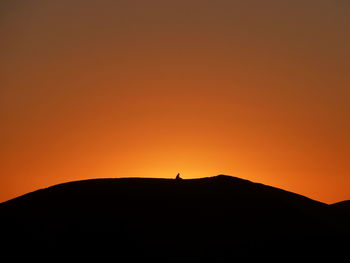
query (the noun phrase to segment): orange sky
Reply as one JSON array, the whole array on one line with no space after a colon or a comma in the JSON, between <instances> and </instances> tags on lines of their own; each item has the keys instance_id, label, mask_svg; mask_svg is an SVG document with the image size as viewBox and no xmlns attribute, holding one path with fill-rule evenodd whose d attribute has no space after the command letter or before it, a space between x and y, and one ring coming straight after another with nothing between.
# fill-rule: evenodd
<instances>
[{"instance_id":1,"label":"orange sky","mask_svg":"<svg viewBox=\"0 0 350 263\"><path fill-rule=\"evenodd\" d=\"M33 190L68 181L100 177L174 177L179 171L184 178L212 176L222 173L236 176L286 189L329 203L350 199L350 102L350 3L339 0L282 1L278 0L256 1L160 1L64 0L60 1L38 0L28 1L6 0L0 2L0 170L0 202Z\"/></svg>"}]
</instances>

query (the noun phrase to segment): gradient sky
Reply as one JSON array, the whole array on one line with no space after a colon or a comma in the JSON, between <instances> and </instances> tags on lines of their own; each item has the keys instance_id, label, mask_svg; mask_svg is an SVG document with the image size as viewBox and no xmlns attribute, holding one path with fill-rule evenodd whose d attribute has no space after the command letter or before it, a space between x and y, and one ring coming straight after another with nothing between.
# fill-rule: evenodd
<instances>
[{"instance_id":1,"label":"gradient sky","mask_svg":"<svg viewBox=\"0 0 350 263\"><path fill-rule=\"evenodd\" d=\"M130 0L126 1L98 0L1 0L0 6L0 202L33 190L68 181L102 177L174 177L179 171L184 178L212 176L223 173L279 187L328 203L350 199L350 6L347 0L280 0L204 1Z\"/></svg>"}]
</instances>

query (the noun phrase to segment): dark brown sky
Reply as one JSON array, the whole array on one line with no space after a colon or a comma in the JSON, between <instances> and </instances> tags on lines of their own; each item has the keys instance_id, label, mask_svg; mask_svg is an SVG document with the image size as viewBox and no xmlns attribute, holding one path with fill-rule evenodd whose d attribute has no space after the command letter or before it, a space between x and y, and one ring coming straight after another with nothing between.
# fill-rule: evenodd
<instances>
[{"instance_id":1,"label":"dark brown sky","mask_svg":"<svg viewBox=\"0 0 350 263\"><path fill-rule=\"evenodd\" d=\"M67 181L99 177L145 176L150 177L174 177L178 171L186 178L209 176L224 173L280 187L326 202L334 202L350 198L350 103L350 4L346 0L204 1L161 1L63 0L59 1L39 0L26 1L4 0L0 2L0 136L0 202L42 187Z\"/></svg>"}]
</instances>

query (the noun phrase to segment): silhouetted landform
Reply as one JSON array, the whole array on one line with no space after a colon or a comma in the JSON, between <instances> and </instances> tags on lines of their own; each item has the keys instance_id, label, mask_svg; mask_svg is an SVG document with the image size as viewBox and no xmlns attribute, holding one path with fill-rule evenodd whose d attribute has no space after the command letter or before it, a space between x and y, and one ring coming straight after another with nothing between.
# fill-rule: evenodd
<instances>
[{"instance_id":1,"label":"silhouetted landform","mask_svg":"<svg viewBox=\"0 0 350 263\"><path fill-rule=\"evenodd\" d=\"M3 250L28 251L32 254L50 253L56 257L69 251L87 257L93 254L101 256L112 254L116 262L141 262L145 260L168 262L199 262L203 260L214 262L224 262L240 258L261 258L265 255L291 258L324 256L325 251L338 254L348 250L350 233L349 222L350 201L328 205L291 192L229 176L221 175L213 177L185 180L140 178L96 179L66 183L33 192L0 204L1 228L2 240L6 241Z\"/></svg>"},{"instance_id":2,"label":"silhouetted landform","mask_svg":"<svg viewBox=\"0 0 350 263\"><path fill-rule=\"evenodd\" d=\"M345 200L347 201L343 201L333 204L332 205L332 206L338 209L340 209L346 211L350 211L350 200Z\"/></svg>"},{"instance_id":3,"label":"silhouetted landform","mask_svg":"<svg viewBox=\"0 0 350 263\"><path fill-rule=\"evenodd\" d=\"M338 214L339 221L340 220L345 222L343 223L346 227L349 223L350 225L350 200L346 200L346 201L339 202L331 205L334 211L334 213Z\"/></svg>"}]
</instances>

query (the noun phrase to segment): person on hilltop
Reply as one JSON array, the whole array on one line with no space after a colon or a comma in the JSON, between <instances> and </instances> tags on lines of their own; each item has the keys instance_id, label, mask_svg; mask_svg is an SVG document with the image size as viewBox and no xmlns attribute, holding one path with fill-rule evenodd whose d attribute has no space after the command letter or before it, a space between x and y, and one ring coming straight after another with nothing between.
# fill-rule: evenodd
<instances>
[{"instance_id":1,"label":"person on hilltop","mask_svg":"<svg viewBox=\"0 0 350 263\"><path fill-rule=\"evenodd\" d=\"M181 180L183 178L180 177L180 173L178 173L175 179L177 180Z\"/></svg>"}]
</instances>

